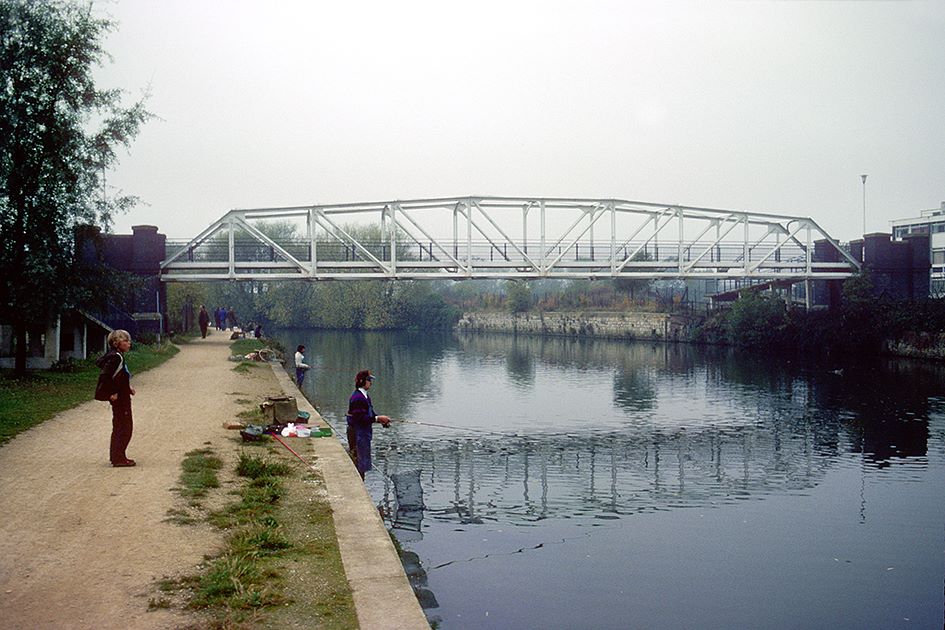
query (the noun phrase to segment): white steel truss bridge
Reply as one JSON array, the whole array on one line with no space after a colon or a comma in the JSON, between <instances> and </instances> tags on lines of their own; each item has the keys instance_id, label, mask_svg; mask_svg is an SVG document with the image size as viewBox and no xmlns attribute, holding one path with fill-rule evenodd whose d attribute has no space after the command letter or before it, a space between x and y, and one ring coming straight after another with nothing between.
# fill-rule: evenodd
<instances>
[{"instance_id":1,"label":"white steel truss bridge","mask_svg":"<svg viewBox=\"0 0 945 630\"><path fill-rule=\"evenodd\" d=\"M460 197L234 210L228 212L190 241L169 241L160 273L163 281L249 281L403 279L680 278L797 282L847 279L861 266L811 218L794 216L611 199L522 198L518 197Z\"/></svg>"}]
</instances>

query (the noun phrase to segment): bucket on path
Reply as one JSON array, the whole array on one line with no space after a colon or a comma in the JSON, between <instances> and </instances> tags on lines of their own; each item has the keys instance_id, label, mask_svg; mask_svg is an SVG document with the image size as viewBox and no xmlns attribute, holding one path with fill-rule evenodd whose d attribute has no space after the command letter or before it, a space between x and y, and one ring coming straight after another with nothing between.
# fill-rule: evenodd
<instances>
[{"instance_id":1,"label":"bucket on path","mask_svg":"<svg viewBox=\"0 0 945 630\"><path fill-rule=\"evenodd\" d=\"M272 424L276 423L285 424L296 421L299 416L297 401L294 397L282 396L280 397L267 397L266 401L260 404L260 408L265 418Z\"/></svg>"}]
</instances>

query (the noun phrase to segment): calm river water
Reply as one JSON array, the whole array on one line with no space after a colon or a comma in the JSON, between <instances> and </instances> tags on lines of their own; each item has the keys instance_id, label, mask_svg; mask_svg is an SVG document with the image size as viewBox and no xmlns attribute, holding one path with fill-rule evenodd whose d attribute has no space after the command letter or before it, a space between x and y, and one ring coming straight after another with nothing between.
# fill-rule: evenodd
<instances>
[{"instance_id":1,"label":"calm river water","mask_svg":"<svg viewBox=\"0 0 945 630\"><path fill-rule=\"evenodd\" d=\"M430 620L445 628L942 628L945 615L945 371L939 366L901 361L826 367L689 346L488 335L284 331L280 336L288 348L304 343L312 369L304 387L343 440L343 418L357 368L370 368L379 377L371 394L377 411L404 421L375 431L375 467L365 482L412 562L407 567Z\"/></svg>"}]
</instances>

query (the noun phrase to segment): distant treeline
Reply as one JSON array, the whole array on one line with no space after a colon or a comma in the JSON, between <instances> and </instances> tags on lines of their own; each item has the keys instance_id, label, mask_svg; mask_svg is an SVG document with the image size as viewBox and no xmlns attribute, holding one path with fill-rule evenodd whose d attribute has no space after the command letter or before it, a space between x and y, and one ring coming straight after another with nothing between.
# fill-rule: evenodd
<instances>
[{"instance_id":1,"label":"distant treeline","mask_svg":"<svg viewBox=\"0 0 945 630\"><path fill-rule=\"evenodd\" d=\"M258 322L265 327L301 327L366 330L451 328L465 311L502 310L511 312L567 310L574 309L655 311L672 310L678 307L682 292L674 287L606 280L545 280L532 282L497 280L446 281L442 280L401 281L364 280L308 283L290 282L194 283L171 285L168 290L169 313L172 327L180 331L183 327L185 304L195 312L202 303L209 309L221 306L233 307L240 322Z\"/></svg>"},{"instance_id":2,"label":"distant treeline","mask_svg":"<svg viewBox=\"0 0 945 630\"><path fill-rule=\"evenodd\" d=\"M369 330L449 328L460 318L460 312L435 293L429 282L388 282L376 280L317 283L298 282L194 284L171 285L168 292L169 312L173 324L180 330L183 319L180 315L190 303L197 310L202 303L209 309L221 306L232 307L242 326L254 321L267 329L274 327L296 327Z\"/></svg>"},{"instance_id":3,"label":"distant treeline","mask_svg":"<svg viewBox=\"0 0 945 630\"><path fill-rule=\"evenodd\" d=\"M297 327L368 330L449 328L460 318L459 310L444 301L430 282L368 280L354 281L314 282L291 281L218 283L191 283L169 286L168 291L168 310L172 328L182 330L187 320L186 311L196 312L201 304L210 309L222 306L233 308L238 321L244 326L250 322L262 325L266 330L275 327ZM300 242L298 226L286 221L257 224L260 230L275 242L290 249ZM346 225L345 231L364 242L383 243L384 237L379 226ZM236 238L245 250L259 249L263 256L270 248L238 231ZM208 256L226 251L225 235L219 235L211 239ZM324 257L336 243L330 239L319 243L319 250Z\"/></svg>"},{"instance_id":4,"label":"distant treeline","mask_svg":"<svg viewBox=\"0 0 945 630\"><path fill-rule=\"evenodd\" d=\"M571 310L633 310L656 311L673 310L679 306L685 295L685 284L675 282L658 282L636 279L596 280L576 279L572 280L535 280L531 281L473 280L446 284L438 291L447 302L465 311L504 310L511 312Z\"/></svg>"}]
</instances>

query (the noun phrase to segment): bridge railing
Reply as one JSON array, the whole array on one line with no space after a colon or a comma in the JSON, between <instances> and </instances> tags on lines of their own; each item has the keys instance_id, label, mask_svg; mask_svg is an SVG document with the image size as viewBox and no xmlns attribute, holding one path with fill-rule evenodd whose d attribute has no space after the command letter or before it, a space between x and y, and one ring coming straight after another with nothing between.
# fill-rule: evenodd
<instances>
[{"instance_id":1,"label":"bridge railing","mask_svg":"<svg viewBox=\"0 0 945 630\"><path fill-rule=\"evenodd\" d=\"M605 262L610 260L609 242L577 243L565 248L560 245L545 250L545 257L561 255L564 262ZM479 261L525 263L526 259L507 244L494 244L484 241L472 241L473 259ZM678 260L675 248L646 244L642 240L623 244L616 254L624 260L639 246L642 261L674 263ZM436 251L434 240L423 243L397 243L398 259L404 266L416 262L444 261L444 256ZM251 239L236 239L235 244L236 258L241 261L266 263L281 260L276 249ZM318 259L321 263L368 260L356 246L327 241L317 243ZM197 252L192 250L184 255L189 262L226 262L229 258L229 247L227 243L212 243ZM705 264L718 262L740 263L744 260L743 249L738 244L715 247L705 258ZM312 261L310 243L303 239L277 240L276 243L303 263ZM378 241L362 241L363 247L380 260L387 262L392 260L390 243ZM776 257L776 261L804 262L804 251L797 247L785 247ZM188 240L167 240L166 245L166 258L187 250ZM525 254L542 251L539 241L523 244L522 249ZM756 248L749 250L748 262L760 260L765 253ZM685 247L683 261L688 263L695 257L692 247ZM453 247L453 256L460 256L459 245Z\"/></svg>"}]
</instances>

